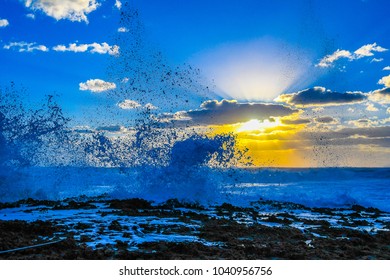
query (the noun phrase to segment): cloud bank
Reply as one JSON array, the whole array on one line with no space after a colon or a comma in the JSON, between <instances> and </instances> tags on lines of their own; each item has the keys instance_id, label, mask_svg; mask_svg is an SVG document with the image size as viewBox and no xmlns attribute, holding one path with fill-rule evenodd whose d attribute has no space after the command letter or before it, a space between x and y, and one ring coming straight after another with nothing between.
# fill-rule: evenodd
<instances>
[{"instance_id":1,"label":"cloud bank","mask_svg":"<svg viewBox=\"0 0 390 280\"><path fill-rule=\"evenodd\" d=\"M294 93L287 94L283 94L276 98L275 101L297 106L331 106L347 104L352 103L358 103L363 101L367 99L366 95L360 92L348 92L344 93L334 92L323 87L315 87L307 89Z\"/></svg>"},{"instance_id":2,"label":"cloud bank","mask_svg":"<svg viewBox=\"0 0 390 280\"><path fill-rule=\"evenodd\" d=\"M214 100L210 100L201 104L200 109L179 112L171 116L173 121L189 125L217 125L241 123L254 119L262 120L269 119L273 117L279 117L288 116L298 112L298 110L282 105L258 103L239 103L235 100L224 100L220 101Z\"/></svg>"}]
</instances>

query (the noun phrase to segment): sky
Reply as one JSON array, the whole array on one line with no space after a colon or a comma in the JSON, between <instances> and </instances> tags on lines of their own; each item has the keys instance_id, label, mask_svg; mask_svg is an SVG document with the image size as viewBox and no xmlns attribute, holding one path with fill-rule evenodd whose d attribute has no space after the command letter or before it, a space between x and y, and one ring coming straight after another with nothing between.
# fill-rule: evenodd
<instances>
[{"instance_id":1,"label":"sky","mask_svg":"<svg viewBox=\"0 0 390 280\"><path fill-rule=\"evenodd\" d=\"M163 125L184 129L191 127L214 134L223 133L236 133L240 147L247 147L255 165L284 167L331 166L390 166L390 30L387 17L387 1L363 0L337 1L304 0L290 1L262 1L150 0L0 0L0 87L7 87L12 82L29 93L24 98L31 104L38 103L48 94L55 94L65 113L72 117L72 126L96 128L111 127L110 132L122 132L145 112Z\"/></svg>"}]
</instances>

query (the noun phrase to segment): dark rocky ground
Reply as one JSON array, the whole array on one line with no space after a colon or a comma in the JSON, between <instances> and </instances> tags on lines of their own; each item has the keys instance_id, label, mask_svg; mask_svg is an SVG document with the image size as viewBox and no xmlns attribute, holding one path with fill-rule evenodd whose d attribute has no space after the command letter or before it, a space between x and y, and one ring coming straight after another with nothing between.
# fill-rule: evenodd
<instances>
[{"instance_id":1,"label":"dark rocky ground","mask_svg":"<svg viewBox=\"0 0 390 280\"><path fill-rule=\"evenodd\" d=\"M346 209L308 208L301 205L268 201L261 201L246 208L225 204L207 209L197 204L185 204L172 200L156 205L141 199L124 200L86 201L69 200L60 202L27 200L11 204L0 204L0 251L46 243L50 241L60 241L53 244L0 254L0 259L69 259L73 260L82 259L260 259L351 259L390 259L390 225L388 214L373 208L366 208L356 205ZM12 220L7 211L19 209L25 214L35 214L46 219L32 221ZM78 211L91 211L97 214L89 219L76 219ZM73 211L67 221L54 215L59 211ZM182 236L193 236L193 240L176 240ZM101 236L111 237L110 242L102 242ZM148 239L149 235L157 238Z\"/></svg>"}]
</instances>

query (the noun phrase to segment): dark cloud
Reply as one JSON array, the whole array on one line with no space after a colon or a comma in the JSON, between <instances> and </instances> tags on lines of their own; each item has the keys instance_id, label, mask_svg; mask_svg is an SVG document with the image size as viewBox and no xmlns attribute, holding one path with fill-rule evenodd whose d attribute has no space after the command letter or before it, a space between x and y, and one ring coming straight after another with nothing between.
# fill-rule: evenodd
<instances>
[{"instance_id":1,"label":"dark cloud","mask_svg":"<svg viewBox=\"0 0 390 280\"><path fill-rule=\"evenodd\" d=\"M121 132L124 128L122 126L118 125L113 125L111 126L101 126L96 128L96 131L113 132Z\"/></svg>"},{"instance_id":2,"label":"dark cloud","mask_svg":"<svg viewBox=\"0 0 390 280\"><path fill-rule=\"evenodd\" d=\"M390 95L390 88L388 87L378 90L374 91L373 93L385 95Z\"/></svg>"},{"instance_id":3,"label":"dark cloud","mask_svg":"<svg viewBox=\"0 0 390 280\"><path fill-rule=\"evenodd\" d=\"M93 133L94 131L90 129L81 129L75 128L77 129L73 129L72 131L77 133L88 134Z\"/></svg>"},{"instance_id":4,"label":"dark cloud","mask_svg":"<svg viewBox=\"0 0 390 280\"><path fill-rule=\"evenodd\" d=\"M354 128L344 128L339 131L339 134L352 136L357 135L366 137L371 138L390 137L390 126L385 126L381 127L374 127Z\"/></svg>"},{"instance_id":5,"label":"dark cloud","mask_svg":"<svg viewBox=\"0 0 390 280\"><path fill-rule=\"evenodd\" d=\"M384 88L382 89L377 91L377 93L384 94L390 94L390 88Z\"/></svg>"},{"instance_id":6,"label":"dark cloud","mask_svg":"<svg viewBox=\"0 0 390 280\"><path fill-rule=\"evenodd\" d=\"M359 144L380 146L384 147L388 147L390 143L390 125L381 127L345 128L333 131L332 130L320 131L307 130L301 131L296 134L266 134L257 136L249 135L245 135L245 139L262 140L279 140L279 141L295 143L296 147L300 147L302 146L307 147L316 143L316 145L359 145Z\"/></svg>"},{"instance_id":7,"label":"dark cloud","mask_svg":"<svg viewBox=\"0 0 390 280\"><path fill-rule=\"evenodd\" d=\"M350 128L346 127L339 130L333 131L307 131L298 133L304 138L307 139L318 139L322 138L330 140L331 139L345 139L350 138L348 139L359 138L373 139L382 138L390 138L390 126L384 126L380 127L366 127Z\"/></svg>"},{"instance_id":8,"label":"dark cloud","mask_svg":"<svg viewBox=\"0 0 390 280\"><path fill-rule=\"evenodd\" d=\"M315 121L318 123L327 123L325 124L333 123L337 122L337 120L329 116L325 116L323 117L319 117L315 118Z\"/></svg>"},{"instance_id":9,"label":"dark cloud","mask_svg":"<svg viewBox=\"0 0 390 280\"><path fill-rule=\"evenodd\" d=\"M342 129L333 131L329 130L325 131L302 131L294 135L289 135L283 140L288 141L292 141L297 138L307 141L303 144L309 147L315 143L315 145L332 146L348 146L361 145L369 147L377 147L386 148L390 147L390 126L384 126L382 127L368 127L348 128L346 127ZM300 148L300 145L296 146Z\"/></svg>"},{"instance_id":10,"label":"dark cloud","mask_svg":"<svg viewBox=\"0 0 390 280\"><path fill-rule=\"evenodd\" d=\"M366 145L370 147L377 146L375 147L389 148L390 146L390 137L386 137L384 138L374 139L368 138L338 139L332 139L330 142L331 145L345 146L354 145Z\"/></svg>"},{"instance_id":11,"label":"dark cloud","mask_svg":"<svg viewBox=\"0 0 390 280\"><path fill-rule=\"evenodd\" d=\"M274 104L252 103L239 103L234 100L224 100L220 101L210 100L203 103L200 109L176 113L176 117L183 119L175 122L184 122L190 125L215 125L230 124L242 122L246 122L252 119L257 119L261 120L270 119L274 117L279 117L288 116L300 111L283 105Z\"/></svg>"},{"instance_id":12,"label":"dark cloud","mask_svg":"<svg viewBox=\"0 0 390 280\"><path fill-rule=\"evenodd\" d=\"M109 132L111 133L122 132L126 130L123 126L117 125L113 125L109 126L100 126L95 128L91 128L87 126L77 126L72 129L73 133L74 132L85 134L89 134L97 132Z\"/></svg>"},{"instance_id":13,"label":"dark cloud","mask_svg":"<svg viewBox=\"0 0 390 280\"><path fill-rule=\"evenodd\" d=\"M287 94L283 94L276 98L276 101L298 106L321 106L340 105L352 103L356 103L361 102L367 99L367 95L360 92L348 92L344 93L334 92L326 89L322 87L316 87L307 89L300 91L296 93Z\"/></svg>"},{"instance_id":14,"label":"dark cloud","mask_svg":"<svg viewBox=\"0 0 390 280\"><path fill-rule=\"evenodd\" d=\"M311 120L306 118L299 118L301 119L289 120L291 119L286 119L281 121L282 123L288 125L292 125L307 124L311 122Z\"/></svg>"}]
</instances>

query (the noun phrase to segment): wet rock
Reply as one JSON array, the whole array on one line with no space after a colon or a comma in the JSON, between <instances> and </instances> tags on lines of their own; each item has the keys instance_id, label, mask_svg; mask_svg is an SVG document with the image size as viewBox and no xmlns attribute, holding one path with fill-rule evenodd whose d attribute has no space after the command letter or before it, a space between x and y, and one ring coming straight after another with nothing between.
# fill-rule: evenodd
<instances>
[{"instance_id":1,"label":"wet rock","mask_svg":"<svg viewBox=\"0 0 390 280\"><path fill-rule=\"evenodd\" d=\"M115 221L112 221L108 227L109 230L122 231L123 227L121 225L118 220L113 220Z\"/></svg>"},{"instance_id":2,"label":"wet rock","mask_svg":"<svg viewBox=\"0 0 390 280\"><path fill-rule=\"evenodd\" d=\"M135 210L144 209L151 209L155 208L151 205L151 202L143 199L137 198L132 198L134 199L118 200L113 200L109 202L109 206L110 208L121 209L125 209L123 210L130 209L137 209Z\"/></svg>"}]
</instances>

